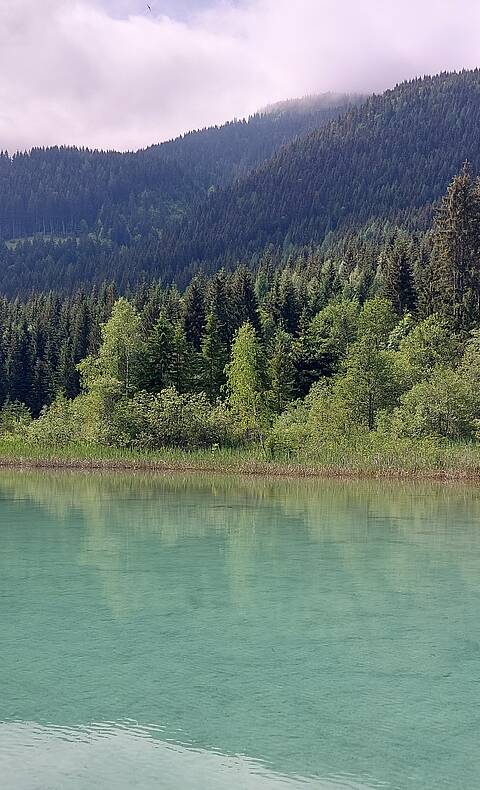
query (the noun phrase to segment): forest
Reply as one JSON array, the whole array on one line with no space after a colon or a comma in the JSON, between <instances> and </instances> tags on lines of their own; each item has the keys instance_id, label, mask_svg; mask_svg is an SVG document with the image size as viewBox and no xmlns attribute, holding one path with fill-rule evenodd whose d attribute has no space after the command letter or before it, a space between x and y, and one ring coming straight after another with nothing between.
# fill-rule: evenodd
<instances>
[{"instance_id":1,"label":"forest","mask_svg":"<svg viewBox=\"0 0 480 790\"><path fill-rule=\"evenodd\" d=\"M480 429L480 182L467 162L452 180L427 232L419 234L394 226L378 235L349 234L327 254L314 245L301 248L283 264L275 258L275 251L267 248L255 268L243 265L193 277L186 289L151 281L121 295L112 283L63 295L53 291L1 302L1 391L0 434L5 439L28 441L31 445L60 447L75 444L154 451L164 448L252 448L273 458L316 459L326 443L397 442L475 443Z\"/></svg>"},{"instance_id":2,"label":"forest","mask_svg":"<svg viewBox=\"0 0 480 790\"><path fill-rule=\"evenodd\" d=\"M280 104L249 119L185 135L177 140L133 153L103 152L64 148L36 149L26 154L0 155L0 292L11 298L52 289L68 294L113 280L122 295L155 280L184 289L196 274L212 275L223 267L228 272L242 263L257 272L267 251L277 266L284 267L303 256L305 246L312 245L325 257L341 257L341 248L358 238L358 244L386 244L396 226L412 234L425 234L432 222L434 207L466 159L477 172L480 166L477 137L480 124L480 70L418 78L370 98L326 95L296 103Z\"/></svg>"}]
</instances>

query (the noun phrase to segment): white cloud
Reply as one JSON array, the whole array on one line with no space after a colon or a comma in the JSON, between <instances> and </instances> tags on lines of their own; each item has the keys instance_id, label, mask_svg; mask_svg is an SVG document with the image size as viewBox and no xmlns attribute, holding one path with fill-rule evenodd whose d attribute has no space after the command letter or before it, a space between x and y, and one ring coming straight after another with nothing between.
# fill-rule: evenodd
<instances>
[{"instance_id":1,"label":"white cloud","mask_svg":"<svg viewBox=\"0 0 480 790\"><path fill-rule=\"evenodd\" d=\"M160 2L152 2L153 15L136 0L122 0L122 15L111 16L112 0L2 0L0 6L0 148L16 149L38 145L63 143L103 147L136 148L196 128L251 113L258 107L278 99L327 90L379 90L413 75L476 65L480 60L480 3L476 0L435 0L280 0L215 0L215 5L179 19L159 14Z\"/></svg>"}]
</instances>

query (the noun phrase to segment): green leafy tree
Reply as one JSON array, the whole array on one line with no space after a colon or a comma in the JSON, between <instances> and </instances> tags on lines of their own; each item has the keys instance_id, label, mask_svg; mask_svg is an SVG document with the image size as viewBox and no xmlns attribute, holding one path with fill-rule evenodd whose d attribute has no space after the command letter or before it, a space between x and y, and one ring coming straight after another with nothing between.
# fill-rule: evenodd
<instances>
[{"instance_id":1,"label":"green leafy tree","mask_svg":"<svg viewBox=\"0 0 480 790\"><path fill-rule=\"evenodd\" d=\"M339 300L333 302L325 307L312 319L307 328L296 344L296 359L297 373L301 394L306 394L312 384L322 376L330 376L338 371L341 361L347 352L349 346L356 338L358 324L359 306L356 300Z\"/></svg>"},{"instance_id":2,"label":"green leafy tree","mask_svg":"<svg viewBox=\"0 0 480 790\"><path fill-rule=\"evenodd\" d=\"M398 364L406 384L407 388L429 376L433 368L438 365L450 366L458 355L458 341L452 333L446 322L436 315L432 315L415 326L399 344Z\"/></svg>"},{"instance_id":3,"label":"green leafy tree","mask_svg":"<svg viewBox=\"0 0 480 790\"><path fill-rule=\"evenodd\" d=\"M401 397L401 404L393 413L391 427L393 433L416 438L431 436L443 437L451 440L471 438L474 434L479 411L479 397L474 394L468 382L458 371L442 366L437 366L426 381L421 381Z\"/></svg>"},{"instance_id":4,"label":"green leafy tree","mask_svg":"<svg viewBox=\"0 0 480 790\"><path fill-rule=\"evenodd\" d=\"M127 299L122 297L114 303L110 319L101 327L101 345L97 357L87 357L79 366L84 387L89 388L99 379L104 378L118 382L121 390L127 395L134 391L138 383L143 345L141 333L141 320L139 314Z\"/></svg>"},{"instance_id":5,"label":"green leafy tree","mask_svg":"<svg viewBox=\"0 0 480 790\"><path fill-rule=\"evenodd\" d=\"M364 340L370 344L377 350L381 350L387 348L390 335L398 320L391 301L383 297L377 297L367 300L364 304L360 312L358 320L358 337Z\"/></svg>"},{"instance_id":6,"label":"green leafy tree","mask_svg":"<svg viewBox=\"0 0 480 790\"><path fill-rule=\"evenodd\" d=\"M254 328L250 323L244 323L237 332L232 348L230 361L227 368L228 402L242 429L247 433L261 434L266 423L267 413L265 398L265 359Z\"/></svg>"},{"instance_id":7,"label":"green leafy tree","mask_svg":"<svg viewBox=\"0 0 480 790\"><path fill-rule=\"evenodd\" d=\"M386 409L391 409L397 401L399 388L393 353L385 350L379 350L371 338L362 338L354 343L350 348L343 366L344 373L337 379L334 390L334 394L340 405L350 413L353 422L366 425L370 431L375 428L378 411Z\"/></svg>"}]
</instances>

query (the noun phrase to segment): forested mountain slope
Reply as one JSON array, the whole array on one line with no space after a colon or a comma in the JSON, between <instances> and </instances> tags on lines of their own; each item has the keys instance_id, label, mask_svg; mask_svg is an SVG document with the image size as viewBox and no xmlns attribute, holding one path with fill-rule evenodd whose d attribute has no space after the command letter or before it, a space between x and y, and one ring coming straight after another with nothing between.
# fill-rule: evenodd
<instances>
[{"instance_id":1,"label":"forested mountain slope","mask_svg":"<svg viewBox=\"0 0 480 790\"><path fill-rule=\"evenodd\" d=\"M194 261L216 263L252 256L268 244L280 245L320 242L330 231L365 224L378 217L423 224L422 216L429 218L429 208L442 194L452 176L468 158L477 170L480 163L480 70L421 78L404 83L382 95L374 96L329 124L282 149L268 162L234 184L213 194L166 240L165 259L176 268Z\"/></svg>"},{"instance_id":2,"label":"forested mountain slope","mask_svg":"<svg viewBox=\"0 0 480 790\"><path fill-rule=\"evenodd\" d=\"M382 227L405 226L411 231L429 228L433 206L466 159L477 173L480 168L480 69L416 79L348 108L349 97L321 97L313 100L281 104L245 122L233 122L218 129L204 130L134 154L103 153L54 148L0 160L0 221L7 243L0 243L0 290L9 295L51 288L70 289L113 279L121 290L142 280L156 277L185 286L200 267L211 273L222 266L259 258L267 246L288 252L303 245L321 245L334 232L340 241L345 234L373 226L381 237Z\"/></svg>"},{"instance_id":3,"label":"forested mountain slope","mask_svg":"<svg viewBox=\"0 0 480 790\"><path fill-rule=\"evenodd\" d=\"M354 97L328 94L275 106L244 120L187 134L177 139L133 153L104 152L65 147L39 148L12 156L0 153L0 239L16 239L36 234L62 236L92 231L119 244L128 244L132 238L162 227L166 221L181 216L194 201L200 199L214 186L227 184L238 175L268 159L278 148L300 135L324 124L359 99Z\"/></svg>"}]
</instances>

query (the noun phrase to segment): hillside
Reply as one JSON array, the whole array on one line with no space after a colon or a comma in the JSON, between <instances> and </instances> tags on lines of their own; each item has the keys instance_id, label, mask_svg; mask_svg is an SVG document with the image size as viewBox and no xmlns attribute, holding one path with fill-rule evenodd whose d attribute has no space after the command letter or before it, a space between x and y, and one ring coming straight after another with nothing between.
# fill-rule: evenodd
<instances>
[{"instance_id":1,"label":"hillside","mask_svg":"<svg viewBox=\"0 0 480 790\"><path fill-rule=\"evenodd\" d=\"M165 258L174 268L193 262L216 263L252 256L268 244L279 245L321 242L328 232L365 224L378 217L422 224L422 214L429 215L431 204L443 194L449 181L465 160L471 161L476 170L480 164L478 130L480 126L480 70L417 79L404 83L380 96L374 96L329 124L282 149L271 160L232 185L214 194L186 219L176 233L165 240Z\"/></svg>"},{"instance_id":2,"label":"hillside","mask_svg":"<svg viewBox=\"0 0 480 790\"><path fill-rule=\"evenodd\" d=\"M196 201L205 196L208 190L225 184L271 157L277 149L301 135L329 121L358 98L325 94L321 96L275 106L244 120L233 121L222 126L189 133L177 139L133 153L106 152L64 147L37 149L12 156L0 153L0 239L12 240L37 234L63 236L94 230L120 244L129 243L133 238L164 226L166 221L178 218Z\"/></svg>"},{"instance_id":3,"label":"hillside","mask_svg":"<svg viewBox=\"0 0 480 790\"><path fill-rule=\"evenodd\" d=\"M397 224L422 231L430 224L432 208L464 161L470 160L475 172L480 169L478 131L480 124L480 70L418 78L354 105L350 97L326 96L278 104L245 121L236 121L219 128L208 129L135 153L125 154L58 149L38 150L11 158L4 155L0 161L0 223L6 244L0 245L0 290L8 294L57 287L68 290L78 285L114 280L120 289L152 276L185 285L199 266L211 272L223 265L258 257L267 245L286 250L307 244L320 245L334 233L338 238L359 228Z\"/></svg>"}]
</instances>

